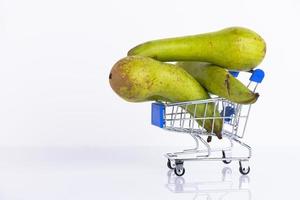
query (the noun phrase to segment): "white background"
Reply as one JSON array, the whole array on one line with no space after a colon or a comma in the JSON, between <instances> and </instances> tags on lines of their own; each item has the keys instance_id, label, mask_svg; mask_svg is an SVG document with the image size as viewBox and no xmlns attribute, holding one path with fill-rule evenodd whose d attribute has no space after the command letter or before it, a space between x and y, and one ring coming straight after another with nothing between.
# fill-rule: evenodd
<instances>
[{"instance_id":1,"label":"white background","mask_svg":"<svg viewBox=\"0 0 300 200\"><path fill-rule=\"evenodd\" d=\"M167 133L150 125L150 103L127 103L116 95L110 88L108 77L111 68L116 61L125 56L128 50L139 43L153 39L185 35L214 31L231 26L244 26L256 31L267 41L267 53L265 59L259 67L265 71L266 76L259 89L260 97L253 107L246 134L246 141L260 151L276 152L283 148L285 153L277 154L282 156L300 153L298 146L300 137L298 128L300 111L298 107L299 76L300 72L299 63L300 30L299 26L300 12L300 2L296 0L271 1L247 0L213 0L209 1L191 0L140 1L136 0L117 1L81 0L54 0L50 1L30 0L0 0L0 147L9 155L2 153L6 169L24 163L21 158L41 152L61 151L69 158L73 149L78 166L81 162L76 157L77 147L97 149L125 146L140 146L161 147L186 145L190 140L185 136ZM29 156L29 161L40 167L39 156ZM130 196L130 187L123 198L129 197L132 199L139 196ZM95 156L84 150L83 157ZM156 165L152 163L152 168L164 168L160 164ZM59 169L61 165L53 161L52 165ZM13 195L14 183L10 186ZM160 156L163 150L153 157ZM18 151L10 156L9 152ZM55 157L62 153L54 153ZM64 197L69 197L67 191ZM126 155L122 157L126 162ZM94 166L94 162L87 162ZM69 149L66 154L65 147Z\"/></svg>"},{"instance_id":2,"label":"white background","mask_svg":"<svg viewBox=\"0 0 300 200\"><path fill-rule=\"evenodd\" d=\"M139 43L152 39L213 31L230 26L242 26L250 28L259 33L267 41L267 56L259 67L266 71L266 77L259 90L261 95L253 110L246 138L254 144L284 145L282 138L286 136L285 143L298 145L297 117L300 110L296 107L299 74L298 59L299 37L300 31L298 24L300 16L300 4L297 0L273 1L197 1L90 1L72 1L64 0L42 1L0 0L0 9L1 41L0 46L0 101L1 145L17 146L22 145L36 146L55 145L152 145L173 143L177 137L169 137L150 125L150 103L139 104L127 103L120 98L111 90L108 80L109 71L115 62L126 55L128 50Z\"/></svg>"}]
</instances>

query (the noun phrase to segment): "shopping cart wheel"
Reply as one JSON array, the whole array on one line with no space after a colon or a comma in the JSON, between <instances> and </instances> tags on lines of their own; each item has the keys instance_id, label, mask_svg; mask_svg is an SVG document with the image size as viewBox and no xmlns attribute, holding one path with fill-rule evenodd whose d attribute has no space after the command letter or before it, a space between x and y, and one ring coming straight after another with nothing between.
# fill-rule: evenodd
<instances>
[{"instance_id":1,"label":"shopping cart wheel","mask_svg":"<svg viewBox=\"0 0 300 200\"><path fill-rule=\"evenodd\" d=\"M250 166L244 167L246 166L243 166L241 161L239 161L239 170L242 175L246 175L249 174L250 170Z\"/></svg>"},{"instance_id":2,"label":"shopping cart wheel","mask_svg":"<svg viewBox=\"0 0 300 200\"><path fill-rule=\"evenodd\" d=\"M175 163L174 173L178 176L180 176L184 175L185 171L185 167L184 169L183 164L184 162L181 160L176 160Z\"/></svg>"},{"instance_id":3,"label":"shopping cart wheel","mask_svg":"<svg viewBox=\"0 0 300 200\"><path fill-rule=\"evenodd\" d=\"M171 159L168 159L167 163L167 167L170 169L174 169L175 168L174 165L173 166L170 160Z\"/></svg>"},{"instance_id":4,"label":"shopping cart wheel","mask_svg":"<svg viewBox=\"0 0 300 200\"><path fill-rule=\"evenodd\" d=\"M231 160L222 160L223 163L227 164L231 163ZM226 158L226 155L224 150L222 150L222 158Z\"/></svg>"},{"instance_id":5,"label":"shopping cart wheel","mask_svg":"<svg viewBox=\"0 0 300 200\"><path fill-rule=\"evenodd\" d=\"M174 169L174 173L178 176L183 176L185 172L185 168L184 167L180 168L175 167L177 168Z\"/></svg>"}]
</instances>

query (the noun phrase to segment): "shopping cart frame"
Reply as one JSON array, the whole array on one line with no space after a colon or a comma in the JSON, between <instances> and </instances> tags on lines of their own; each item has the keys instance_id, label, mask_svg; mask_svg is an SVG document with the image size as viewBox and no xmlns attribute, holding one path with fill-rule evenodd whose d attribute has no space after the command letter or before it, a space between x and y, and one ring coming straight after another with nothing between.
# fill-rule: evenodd
<instances>
[{"instance_id":1,"label":"shopping cart frame","mask_svg":"<svg viewBox=\"0 0 300 200\"><path fill-rule=\"evenodd\" d=\"M186 149L182 151L169 153L164 155L168 159L167 164L168 168L173 169L177 176L181 176L185 173L185 169L183 166L184 161L222 161L226 164L228 164L232 161L239 161L239 170L241 174L246 175L251 171L248 162L252 155L251 147L242 141L244 136L251 108L251 104L248 105L235 103L220 97L214 97L209 99L170 103L168 102L158 102L152 103L152 124L168 131L186 133L190 135L195 140L195 147L190 149ZM212 120L213 125L216 119L221 119L223 123L222 135L223 137L222 142L227 141L227 145L220 147L213 147L202 137L214 137L216 136L212 130L209 132L204 129L205 120ZM247 87L254 92L256 92L258 84L261 83L264 77L264 72L260 69L249 71L251 75ZM220 115L209 116L195 117L196 107L205 105L207 110L207 104L214 104L214 115L217 110L222 114ZM237 146L238 146L246 151L245 155L231 156L232 150ZM191 114L187 110L188 106L194 106L195 112ZM234 77L238 77L239 72L230 72ZM202 120L203 124L198 123L196 122Z\"/></svg>"}]
</instances>

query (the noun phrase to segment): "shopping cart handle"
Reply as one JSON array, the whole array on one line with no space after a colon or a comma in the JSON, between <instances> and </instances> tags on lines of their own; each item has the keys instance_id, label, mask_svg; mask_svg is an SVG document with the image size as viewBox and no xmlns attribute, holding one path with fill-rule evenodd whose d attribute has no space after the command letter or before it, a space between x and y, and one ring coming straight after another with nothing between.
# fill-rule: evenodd
<instances>
[{"instance_id":1,"label":"shopping cart handle","mask_svg":"<svg viewBox=\"0 0 300 200\"><path fill-rule=\"evenodd\" d=\"M230 74L236 78L237 76L238 78L239 72L235 71L229 71Z\"/></svg>"},{"instance_id":2,"label":"shopping cart handle","mask_svg":"<svg viewBox=\"0 0 300 200\"><path fill-rule=\"evenodd\" d=\"M261 83L264 78L265 74L263 70L260 69L256 69L252 71L252 74L249 80L257 83Z\"/></svg>"},{"instance_id":3,"label":"shopping cart handle","mask_svg":"<svg viewBox=\"0 0 300 200\"><path fill-rule=\"evenodd\" d=\"M157 103L152 103L151 110L151 124L159 127L162 128L164 127L165 123L164 117L165 113L165 105L161 103L155 102Z\"/></svg>"}]
</instances>

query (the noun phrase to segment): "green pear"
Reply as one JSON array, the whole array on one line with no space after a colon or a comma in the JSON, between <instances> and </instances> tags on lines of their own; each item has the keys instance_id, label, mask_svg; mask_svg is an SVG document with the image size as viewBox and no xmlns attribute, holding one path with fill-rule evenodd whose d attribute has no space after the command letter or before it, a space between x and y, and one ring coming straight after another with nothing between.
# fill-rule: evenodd
<instances>
[{"instance_id":1,"label":"green pear","mask_svg":"<svg viewBox=\"0 0 300 200\"><path fill-rule=\"evenodd\" d=\"M259 94L253 92L249 89L241 82L230 74L227 70L213 64L197 62L178 62L177 65L185 70L197 80L208 92L227 99L233 102L244 104L250 104L255 103L259 96Z\"/></svg>"},{"instance_id":2,"label":"green pear","mask_svg":"<svg viewBox=\"0 0 300 200\"><path fill-rule=\"evenodd\" d=\"M172 64L163 63L147 57L137 56L129 56L118 61L111 70L109 77L109 81L112 88L120 97L129 102L140 102L156 100L156 101L179 102L198 100L209 99L210 97L204 88L188 73L184 69ZM204 104L188 106L187 110L192 116L195 111L195 118L205 117L220 117L220 115L216 108L214 103L208 103L206 107ZM213 119L212 118L204 120L196 120L201 127L204 122L204 128L211 133L215 133L220 140L222 137L221 133L223 123L221 118L217 118Z\"/></svg>"},{"instance_id":3,"label":"green pear","mask_svg":"<svg viewBox=\"0 0 300 200\"><path fill-rule=\"evenodd\" d=\"M253 31L246 28L238 27L231 27L219 31L208 33L189 36L180 37L163 39L146 42L135 47L128 52L128 55L138 55L150 57L162 61L199 61L212 63L231 70L244 71L250 70L260 64L264 57L266 52L266 44L262 37Z\"/></svg>"}]
</instances>

